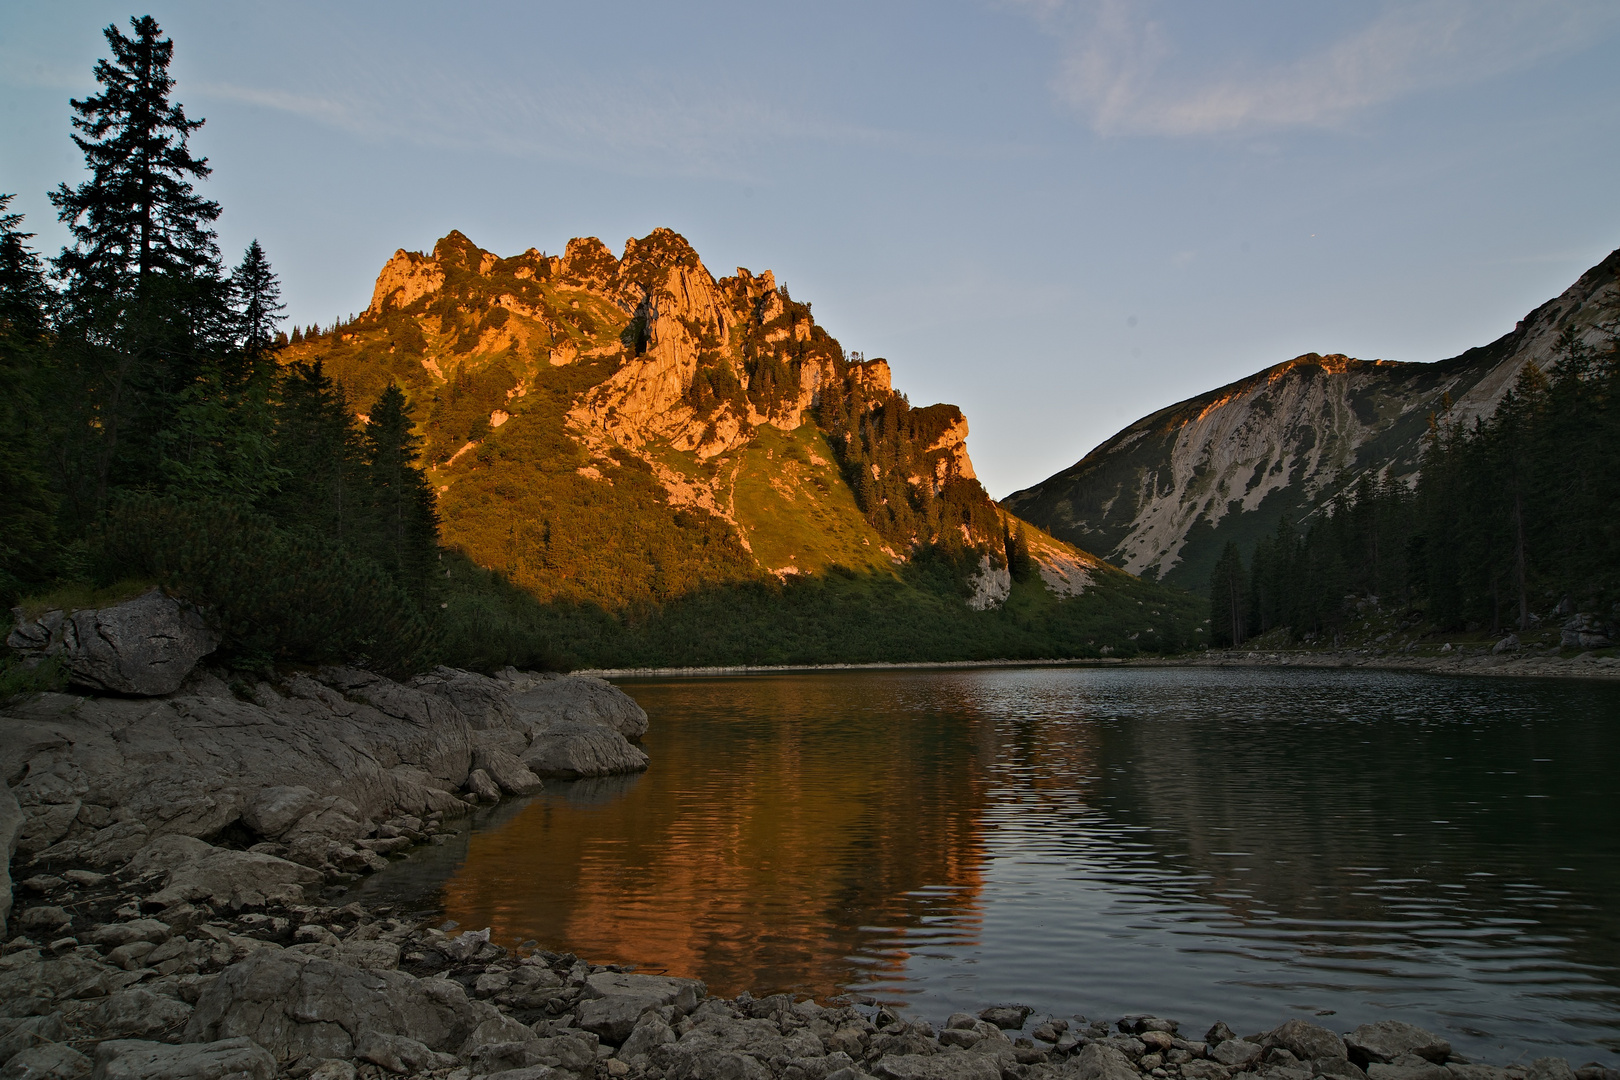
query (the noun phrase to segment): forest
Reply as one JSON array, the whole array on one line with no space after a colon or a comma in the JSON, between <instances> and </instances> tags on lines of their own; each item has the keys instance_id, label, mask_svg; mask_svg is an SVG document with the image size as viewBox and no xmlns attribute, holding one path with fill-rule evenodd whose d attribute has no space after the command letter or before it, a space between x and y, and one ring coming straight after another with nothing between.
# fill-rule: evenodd
<instances>
[{"instance_id":1,"label":"forest","mask_svg":"<svg viewBox=\"0 0 1620 1080\"><path fill-rule=\"evenodd\" d=\"M1312 642L1336 640L1362 600L1370 597L1440 631L1489 632L1530 631L1556 610L1611 614L1620 591L1620 415L1614 407L1620 387L1620 328L1610 326L1607 343L1594 347L1569 327L1561 336L1548 371L1529 363L1492 414L1467 425L1452 418L1448 407L1431 417L1422 473L1411 487L1363 473L1303 523L1281 520L1273 534L1257 543L1247 566L1236 544L1228 544L1214 570L1210 592L1211 638L1216 645L1233 645L1283 627L1295 638Z\"/></svg>"}]
</instances>

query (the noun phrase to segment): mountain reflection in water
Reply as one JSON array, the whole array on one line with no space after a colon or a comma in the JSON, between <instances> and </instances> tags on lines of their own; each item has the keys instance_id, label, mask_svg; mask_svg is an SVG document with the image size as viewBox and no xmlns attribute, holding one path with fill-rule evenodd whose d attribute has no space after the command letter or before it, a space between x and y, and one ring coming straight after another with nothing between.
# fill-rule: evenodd
<instances>
[{"instance_id":1,"label":"mountain reflection in water","mask_svg":"<svg viewBox=\"0 0 1620 1080\"><path fill-rule=\"evenodd\" d=\"M1198 1032L1217 1018L1250 1032L1295 1015L1329 1015L1338 1029L1395 1015L1445 1033L1461 1052L1498 1062L1524 1050L1612 1060L1620 1045L1620 842L1620 686L1453 678L1365 672L1002 669L797 675L623 683L650 713L652 770L640 777L555 784L523 805L498 809L465 845L374 878L432 875L446 916L510 943L529 938L588 957L703 978L715 992L857 992L915 1007L931 1018L1005 999L1108 1018L1137 1010L1177 1016Z\"/></svg>"}]
</instances>

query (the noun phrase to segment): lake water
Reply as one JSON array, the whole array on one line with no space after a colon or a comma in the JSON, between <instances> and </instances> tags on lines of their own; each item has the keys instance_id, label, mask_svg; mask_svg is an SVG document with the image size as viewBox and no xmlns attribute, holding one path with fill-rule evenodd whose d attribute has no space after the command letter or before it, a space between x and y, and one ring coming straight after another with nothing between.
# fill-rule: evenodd
<instances>
[{"instance_id":1,"label":"lake water","mask_svg":"<svg viewBox=\"0 0 1620 1080\"><path fill-rule=\"evenodd\" d=\"M1460 1053L1492 1063L1551 1054L1615 1063L1620 1039L1620 686L1568 682L1461 679L1400 673L1245 670L1048 668L822 673L621 683L651 716L651 771L637 777L565 783L483 815L470 833L373 878L366 891L430 894L447 917L510 944L531 938L550 948L706 980L712 992L852 993L899 1004L935 1021L957 1009L1018 1000L1045 1012L1105 1019L1143 1011L1178 1018L1195 1038L1217 1019L1246 1034L1303 1015L1340 1030L1393 1015L1446 1034Z\"/></svg>"}]
</instances>

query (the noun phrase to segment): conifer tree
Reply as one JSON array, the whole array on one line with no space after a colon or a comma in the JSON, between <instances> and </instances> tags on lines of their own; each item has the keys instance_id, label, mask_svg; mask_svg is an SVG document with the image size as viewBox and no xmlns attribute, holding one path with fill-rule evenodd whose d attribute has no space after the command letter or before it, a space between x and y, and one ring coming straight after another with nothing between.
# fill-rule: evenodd
<instances>
[{"instance_id":1,"label":"conifer tree","mask_svg":"<svg viewBox=\"0 0 1620 1080\"><path fill-rule=\"evenodd\" d=\"M424 583L437 554L438 522L434 494L418 464L422 440L414 433L412 411L397 384L390 383L370 410L364 436L372 503L378 539L377 557L396 574L401 583L412 586Z\"/></svg>"},{"instance_id":2,"label":"conifer tree","mask_svg":"<svg viewBox=\"0 0 1620 1080\"><path fill-rule=\"evenodd\" d=\"M192 156L187 140L202 125L171 100L173 46L150 16L131 19L131 37L112 25L103 31L112 53L93 69L101 93L72 103L75 140L91 176L75 188L62 183L50 197L74 241L54 262L65 289L61 326L71 384L67 399L79 409L73 424L78 452L68 464L65 483L88 477L88 490L75 491L81 515L104 504L110 487L122 481L139 484L153 471L159 433L203 359L217 350L228 312L213 228L221 209L197 195L192 183L209 175L206 159Z\"/></svg>"},{"instance_id":3,"label":"conifer tree","mask_svg":"<svg viewBox=\"0 0 1620 1080\"><path fill-rule=\"evenodd\" d=\"M285 471L284 480L268 501L272 515L284 525L308 528L329 541L342 545L354 543L363 513L363 491L367 488L360 439L343 387L325 374L319 359L312 364L292 364L279 380L274 447L275 462Z\"/></svg>"},{"instance_id":4,"label":"conifer tree","mask_svg":"<svg viewBox=\"0 0 1620 1080\"><path fill-rule=\"evenodd\" d=\"M1238 645L1245 639L1245 576L1241 555L1235 543L1228 541L1214 569L1210 587L1211 633L1214 644Z\"/></svg>"},{"instance_id":5,"label":"conifer tree","mask_svg":"<svg viewBox=\"0 0 1620 1080\"><path fill-rule=\"evenodd\" d=\"M0 394L0 599L9 605L24 585L42 577L53 534L55 501L42 467L44 436L41 402L48 358L44 337L45 311L49 297L39 256L25 243L33 235L21 231L22 215L4 213L14 195L0 195L0 384L6 391Z\"/></svg>"}]
</instances>

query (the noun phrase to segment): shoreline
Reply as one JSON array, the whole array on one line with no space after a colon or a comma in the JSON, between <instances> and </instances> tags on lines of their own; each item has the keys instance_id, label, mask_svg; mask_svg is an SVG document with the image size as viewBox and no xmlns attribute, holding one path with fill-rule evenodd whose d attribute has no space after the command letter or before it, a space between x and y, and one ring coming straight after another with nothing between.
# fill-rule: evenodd
<instances>
[{"instance_id":1,"label":"shoreline","mask_svg":"<svg viewBox=\"0 0 1620 1080\"><path fill-rule=\"evenodd\" d=\"M1548 1057L1490 1065L1463 1061L1443 1037L1395 1020L1339 1033L1298 1018L1245 1038L1219 1022L1201 1037L1164 1018L1135 1015L1108 1022L1003 1004L932 1021L868 998L714 997L700 981L650 974L539 947L490 941L490 930L446 924L440 911L351 888L371 871L445 841L472 807L501 805L533 789L521 763L550 760L540 744L569 737L597 745L634 702L603 684L510 672L501 680L446 670L408 686L339 668L257 687L250 703L204 673L185 695L145 701L48 694L7 708L14 745L3 748L25 777L2 794L20 795L17 903L0 956L0 1066L8 1077L109 1080L385 1080L1183 1080L1620 1080L1613 1066ZM177 773L171 747L223 739L248 722L279 756L296 750L298 730L341 733L343 746L412 759L419 765L371 776L369 797L353 759L323 778L315 756L301 762L299 778L321 790L275 785L232 794L238 768L257 757L235 734ZM152 743L152 760L170 764L120 793L107 732L168 728L177 741ZM168 801L194 815L147 831L141 794L152 782L171 786ZM534 731L520 760L514 732ZM562 718L587 707L598 723Z\"/></svg>"},{"instance_id":2,"label":"shoreline","mask_svg":"<svg viewBox=\"0 0 1620 1080\"><path fill-rule=\"evenodd\" d=\"M1620 679L1620 656L1597 656L1588 651L1566 657L1562 652L1493 652L1490 646L1462 645L1447 654L1404 655L1377 650L1235 649L1157 657L1044 659L1013 659L765 665L732 665L578 669L569 674L608 680L696 678L849 671L961 670L1007 668L1121 667L1154 668L1177 667L1266 667L1388 670L1450 675L1539 678Z\"/></svg>"}]
</instances>

